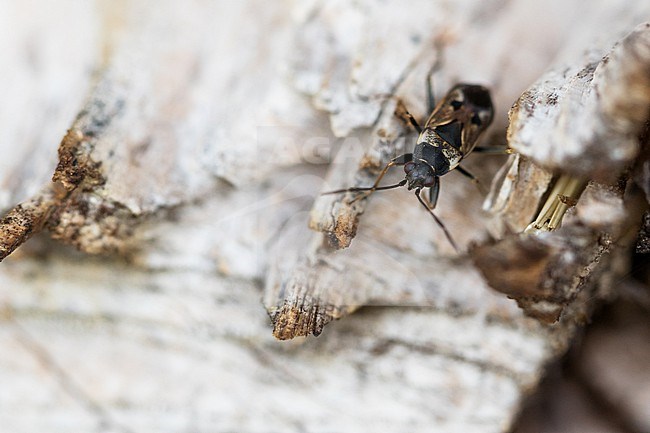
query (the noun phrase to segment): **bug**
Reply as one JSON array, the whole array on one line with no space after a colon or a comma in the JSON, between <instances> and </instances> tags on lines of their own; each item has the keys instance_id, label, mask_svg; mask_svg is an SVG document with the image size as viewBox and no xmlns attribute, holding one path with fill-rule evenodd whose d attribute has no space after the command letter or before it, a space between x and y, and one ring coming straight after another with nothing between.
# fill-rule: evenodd
<instances>
[{"instance_id":1,"label":"bug","mask_svg":"<svg viewBox=\"0 0 650 433\"><path fill-rule=\"evenodd\" d=\"M446 227L433 211L437 204L440 188L440 177L455 169L478 184L478 179L459 164L473 151L491 153L506 153L506 151L489 147L477 147L477 141L490 124L495 115L489 90L483 86L470 84L458 84L452 88L440 102L434 106L430 80L427 84L430 115L423 128L405 108L403 115L419 134L413 152L395 157L386 164L371 187L355 187L327 192L323 194L332 194L348 192L366 192L356 198L352 202L364 198L377 191L407 186L408 190L414 190L417 199L430 213L456 251L458 247ZM380 181L392 166L404 166L405 178L397 184L385 186L379 186ZM422 198L422 192L425 188L429 189L427 198Z\"/></svg>"}]
</instances>

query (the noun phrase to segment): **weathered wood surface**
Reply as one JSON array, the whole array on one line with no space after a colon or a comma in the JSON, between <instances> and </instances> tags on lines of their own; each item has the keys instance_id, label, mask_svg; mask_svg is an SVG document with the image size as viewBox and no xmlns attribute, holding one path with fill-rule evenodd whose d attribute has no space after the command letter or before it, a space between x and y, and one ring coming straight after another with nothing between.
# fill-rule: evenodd
<instances>
[{"instance_id":1,"label":"weathered wood surface","mask_svg":"<svg viewBox=\"0 0 650 433\"><path fill-rule=\"evenodd\" d=\"M647 118L650 94L648 39L650 32L645 24L634 28L648 6L638 5L619 21L610 21L606 32L599 26L565 27L564 40L551 38L534 52L524 39L490 44L490 38L502 34L502 20L476 20L483 5L476 4L477 11L465 10L454 20L436 15L436 19L474 29L478 33L456 34L452 24L429 27L427 36L419 35L415 42L430 41L424 56L414 50L406 71L398 75L404 80L384 85L408 102L418 94L423 101L424 81L431 70L434 83L445 85L455 81L488 82L496 95L497 116L486 144L505 144L496 132L505 128L507 107L500 98L520 91L529 84L527 75L514 73L529 56L545 60L549 70L520 97L510 113L507 144L519 152L498 177L486 207L499 217L492 223L478 210L480 198L467 183L453 182L453 174L442 178L442 196L437 212L465 250L473 242L485 242L489 227L493 236L520 232L533 220L556 176L564 173L613 182L639 153L639 136ZM454 254L447 241L416 205L394 203L394 210L369 208L368 215L382 230L370 234L374 242L382 245L373 256L359 250L333 253L330 249L350 246L368 201L351 202L352 195L320 196L312 210L310 226L324 235L314 234L294 272L286 271L292 254L282 258L284 272L269 278L265 303L271 312L277 337L286 338L320 331L327 322L368 303L385 302L385 287L402 287L401 274L384 265L381 257L423 245L431 249L425 253L442 257ZM624 186L590 185L585 198L576 208L575 230L550 236L562 244L527 263L517 264L528 279L516 279L505 273L516 254L526 259L528 251L548 249L535 237L526 236L523 248L514 249L510 239L503 246L511 255L495 246L493 254L480 250L472 254L492 286L517 299L528 313L552 324L578 295L597 298L590 290L582 290L582 284L601 280L591 272L625 272L625 265L609 267L623 257L611 253L611 240L623 240L613 248L624 256L631 241L625 234L639 224L642 205L632 196L625 205L623 201ZM330 190L346 185L370 185L377 172L390 158L405 151L404 132L394 113L394 104L388 102L375 127L365 135L366 153L356 158L346 151L336 158L327 179L336 179ZM321 86L327 90L338 80L351 80L350 93L355 94L365 62L381 61L357 51L349 52L349 74L333 73L322 78ZM354 275L372 267L389 270L376 275L382 281L397 273L396 281L372 282L373 289L357 290L358 283L333 283L337 274ZM511 3L502 13L517 13L517 20L531 24L528 32L535 30L541 12L532 7L519 10ZM410 51L398 47L404 42L385 33L372 42L407 55ZM435 274L441 285L454 285L452 281L444 282L439 259L418 270L418 274ZM336 29L330 2L318 18L322 27ZM476 156L467 163L482 178L490 179L494 174L487 162L480 166L471 165ZM569 3L564 15L553 16L555 25L562 29L562 20L579 13ZM296 75L313 78L312 64L302 62L297 65ZM411 302L410 293L403 297L392 290L392 303ZM460 53L472 53L473 67L457 59ZM487 45L491 57L508 58L508 63L490 61L483 57ZM338 115L346 109L336 105L331 123L339 125ZM313 271L316 263L336 264ZM491 278L490 270L511 280ZM584 44L564 43L574 36ZM397 201L397 193L381 193ZM551 278L546 278L552 268L558 273ZM539 28L538 38L550 31ZM404 224L403 230L395 230L396 224ZM564 163L568 168L563 173L559 168ZM357 98L372 99L367 93ZM569 253L575 260L563 260ZM413 112L422 114L418 104ZM596 14L594 23L604 18Z\"/></svg>"},{"instance_id":2,"label":"weathered wood surface","mask_svg":"<svg viewBox=\"0 0 650 433\"><path fill-rule=\"evenodd\" d=\"M514 302L491 290L468 256L457 257L411 196L394 191L348 207L339 197L315 197L323 189L368 181L388 156L408 145L405 129L393 114L396 95L419 117L424 116L424 79L432 67L436 92L441 93L457 80L481 82L493 88L498 116L485 143L504 144L508 108L531 84L557 63L584 67L585 49L604 55L650 13L644 2L599 2L586 10L581 2L552 1L540 6L521 1L402 2L186 2L182 7L173 1L98 2L63 1L0 5L0 46L7 48L0 74L5 97L0 105L1 205L24 218L0 224L6 254L42 226L60 243L39 235L3 262L0 271L2 321L0 424L9 431L403 431L502 431L509 428L525 395L534 389L546 365L565 350L575 332L577 313L588 315L592 300L609 290L608 281L627 268L623 248L611 257L620 266L600 267L561 324L549 328L523 315ZM504 224L487 220L478 190L455 173L444 179L439 214L463 246L505 234ZM528 224L551 179L542 167L528 165L544 181L519 175L510 190L527 193L527 208L501 214ZM273 339L261 298L274 320L276 338L320 333L328 322L364 306L373 306L328 327L320 337L281 343ZM468 166L487 184L505 159L469 159ZM600 196L595 188L596 205L619 209L624 199ZM492 196L511 204L503 182L496 182ZM325 160L339 150L322 187ZM614 222L622 227L634 213L625 211ZM328 239L350 248L333 252ZM331 232L328 236L307 229L309 219L312 227ZM530 154L538 165L557 167Z\"/></svg>"}]
</instances>

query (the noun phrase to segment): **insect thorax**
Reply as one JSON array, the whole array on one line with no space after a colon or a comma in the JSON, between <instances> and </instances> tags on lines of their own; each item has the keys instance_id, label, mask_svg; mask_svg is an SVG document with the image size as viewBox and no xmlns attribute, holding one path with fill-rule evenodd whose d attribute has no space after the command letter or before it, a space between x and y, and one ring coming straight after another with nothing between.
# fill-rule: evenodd
<instances>
[{"instance_id":1,"label":"insect thorax","mask_svg":"<svg viewBox=\"0 0 650 433\"><path fill-rule=\"evenodd\" d=\"M443 139L431 129L426 129L420 136L413 152L413 158L416 160L424 160L433 168L437 176L441 176L457 167L463 156L461 152Z\"/></svg>"}]
</instances>

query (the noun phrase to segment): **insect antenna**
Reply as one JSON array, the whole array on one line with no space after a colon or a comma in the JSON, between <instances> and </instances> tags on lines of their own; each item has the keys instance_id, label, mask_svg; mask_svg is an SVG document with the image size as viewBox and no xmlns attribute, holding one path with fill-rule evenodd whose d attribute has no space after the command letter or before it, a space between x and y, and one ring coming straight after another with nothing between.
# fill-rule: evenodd
<instances>
[{"instance_id":1,"label":"insect antenna","mask_svg":"<svg viewBox=\"0 0 650 433\"><path fill-rule=\"evenodd\" d=\"M386 186L378 187L356 187L350 188L331 191L325 192L320 195L338 194L336 193L352 192L373 191L386 190L401 187L405 185L408 180L405 179L396 184Z\"/></svg>"},{"instance_id":2,"label":"insect antenna","mask_svg":"<svg viewBox=\"0 0 650 433\"><path fill-rule=\"evenodd\" d=\"M420 189L415 190L415 194L419 201L431 215L439 226L444 232L448 240L457 252L459 252L457 245L453 239L451 235L445 226L442 222L427 205L422 198L420 194Z\"/></svg>"}]
</instances>

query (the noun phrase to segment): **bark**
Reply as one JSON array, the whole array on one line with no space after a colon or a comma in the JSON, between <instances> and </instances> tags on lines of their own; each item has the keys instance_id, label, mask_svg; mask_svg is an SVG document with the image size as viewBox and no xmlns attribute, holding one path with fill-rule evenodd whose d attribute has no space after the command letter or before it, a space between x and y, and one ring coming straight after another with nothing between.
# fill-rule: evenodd
<instances>
[{"instance_id":1,"label":"bark","mask_svg":"<svg viewBox=\"0 0 650 433\"><path fill-rule=\"evenodd\" d=\"M1 5L0 46L11 47L0 70L5 85L0 124L2 150L0 244L2 262L0 281L3 388L0 421L9 431L179 431L431 431L508 431L526 395L535 389L546 366L565 351L598 300L611 295L617 279L629 270L629 255L646 203L629 179L645 186L644 125L648 118L648 27L638 26L650 13L644 2L596 2L587 11L581 2L554 1L538 6L523 1L403 2L227 2L189 1L89 2L61 0L47 4ZM457 81L481 83L491 88L498 115L482 144L509 145L519 153L509 157L471 155L466 166L492 188L483 212L483 194L455 172L444 177L438 213L462 248L458 255L412 196L398 190L353 203L348 195L317 195L334 188L369 184L388 158L411 148L414 136L394 112L401 100L418 119L425 118L425 81L430 74L438 97ZM557 197L568 211L558 231L522 234L564 174L587 188L576 196ZM517 299L531 318L502 293ZM320 335L281 343L274 340Z\"/></svg>"}]
</instances>

